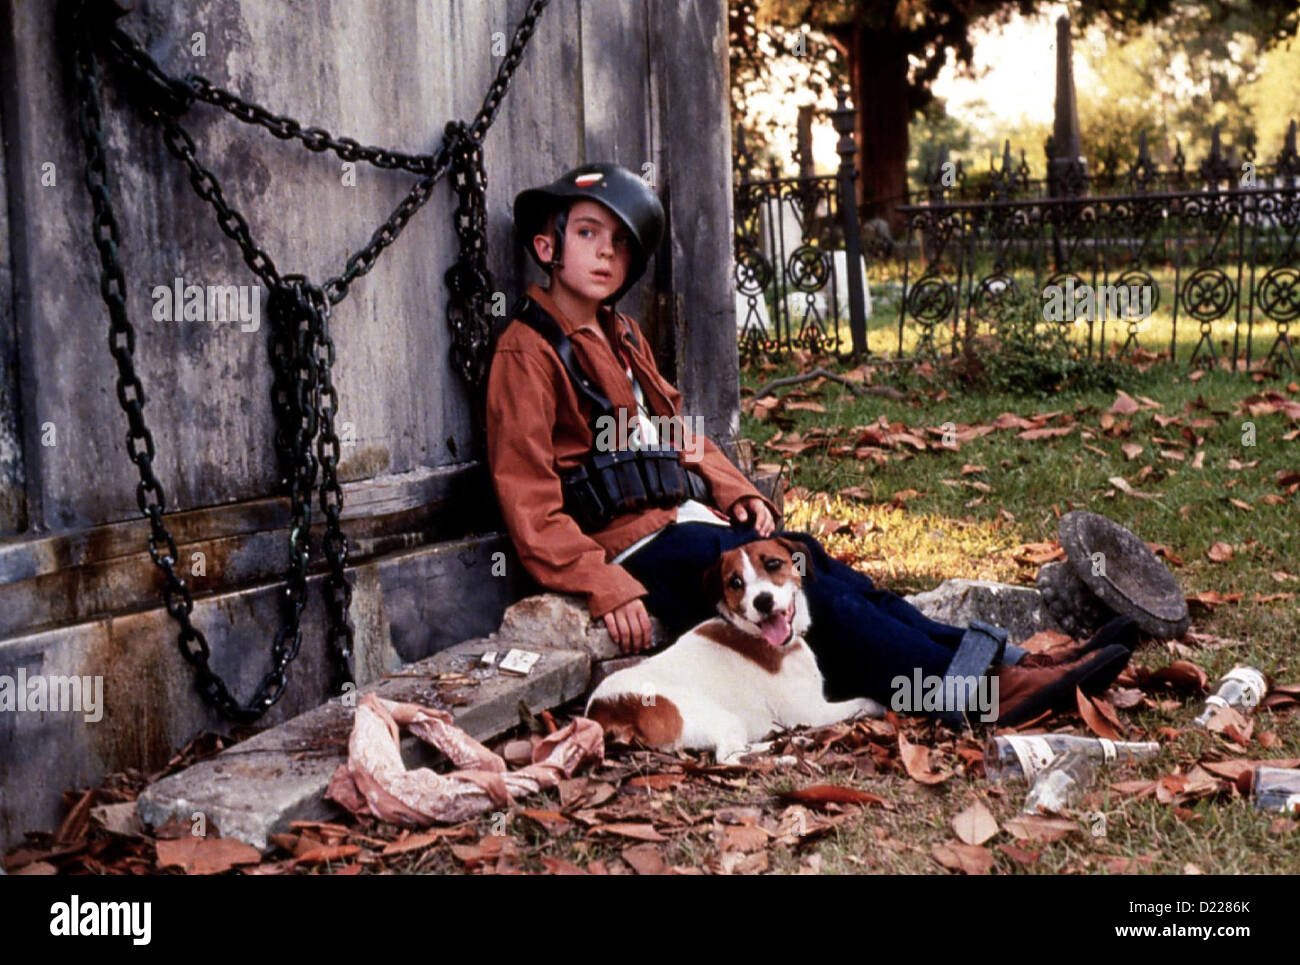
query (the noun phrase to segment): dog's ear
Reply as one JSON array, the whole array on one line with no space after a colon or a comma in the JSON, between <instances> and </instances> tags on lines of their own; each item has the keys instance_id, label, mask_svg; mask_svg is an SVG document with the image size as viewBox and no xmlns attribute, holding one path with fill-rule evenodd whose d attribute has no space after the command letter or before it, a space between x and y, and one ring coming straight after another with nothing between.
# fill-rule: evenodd
<instances>
[{"instance_id":1,"label":"dog's ear","mask_svg":"<svg viewBox=\"0 0 1300 965\"><path fill-rule=\"evenodd\" d=\"M723 594L722 585L722 558L720 557L707 569L703 573L701 579L702 586L707 599L711 602L715 602L721 599Z\"/></svg>"},{"instance_id":2,"label":"dog's ear","mask_svg":"<svg viewBox=\"0 0 1300 965\"><path fill-rule=\"evenodd\" d=\"M776 542L785 547L791 554L793 565L804 583L810 582L815 579L815 574L811 556L807 546L799 540L784 536L776 538Z\"/></svg>"}]
</instances>

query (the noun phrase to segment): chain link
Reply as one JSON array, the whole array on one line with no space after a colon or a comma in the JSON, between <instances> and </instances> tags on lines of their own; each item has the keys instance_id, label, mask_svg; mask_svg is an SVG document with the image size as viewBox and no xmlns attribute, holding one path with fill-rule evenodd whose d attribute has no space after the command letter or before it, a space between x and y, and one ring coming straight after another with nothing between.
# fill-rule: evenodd
<instances>
[{"instance_id":1,"label":"chain link","mask_svg":"<svg viewBox=\"0 0 1300 965\"><path fill-rule=\"evenodd\" d=\"M196 687L206 702L229 720L252 723L279 700L288 685L287 668L300 651L310 553L311 497L320 471L319 500L325 523L323 550L330 571L324 583L335 691L350 681L355 632L348 619L352 590L346 575L348 545L340 526L344 499L337 475L341 444L334 427L339 398L330 376L336 353L329 329L330 306L343 300L352 281L370 271L382 250L392 244L444 174L453 168L459 257L446 276L452 295L453 363L477 387L485 370L486 292L492 288L486 260L486 188L481 145L548 0L533 0L517 27L506 56L472 124L449 123L437 154L423 157L361 144L275 114L197 75L173 79L114 22L126 12L115 0L76 0L68 5L80 130L86 154L85 183L92 202L92 238L100 257L100 290L110 317L109 348L117 366L116 394L128 421L127 454L138 470L137 505L150 522L149 554L164 577L163 599L169 614L179 625L178 644L182 657L196 669ZM102 92L95 55L97 47L124 69L130 88L162 127L165 147L186 166L194 192L216 210L219 227L239 246L245 262L268 288L269 344L279 488L290 501L290 562L281 599L282 621L272 644L272 664L248 705L240 705L211 666L207 637L190 621L194 603L190 586L176 574L179 550L163 521L167 506L164 488L154 473L155 442L144 420L145 393L134 367L135 331L127 316L125 276L118 256L121 234L110 195L102 116ZM380 168L405 170L423 175L363 248L348 259L344 271L317 288L303 275L280 275L269 255L253 241L246 219L227 201L216 177L198 161L195 142L177 120L197 98L284 139L299 139L311 151L331 150L346 161L364 160Z\"/></svg>"},{"instance_id":2,"label":"chain link","mask_svg":"<svg viewBox=\"0 0 1300 965\"><path fill-rule=\"evenodd\" d=\"M331 151L346 162L364 161L382 169L398 169L421 175L429 174L431 159L425 155L415 155L379 147L362 145L350 137L335 137L320 127L305 128L291 117L275 114L261 106L246 100L235 93L216 85L202 75L189 75L187 85L197 99L226 111L243 123L262 127L281 140L296 139L313 152Z\"/></svg>"},{"instance_id":3,"label":"chain link","mask_svg":"<svg viewBox=\"0 0 1300 965\"><path fill-rule=\"evenodd\" d=\"M447 314L453 337L451 353L452 363L469 385L478 387L484 379L487 362L485 347L489 334L486 294L491 288L491 279L487 267L486 234L486 185L480 144L468 136L463 122L452 122L447 125L446 142L454 144L451 180L459 201L454 213L454 225L458 238L459 256L443 276L450 292Z\"/></svg>"},{"instance_id":4,"label":"chain link","mask_svg":"<svg viewBox=\"0 0 1300 965\"><path fill-rule=\"evenodd\" d=\"M215 176L200 163L196 156L196 145L188 133L170 116L154 109L151 113L163 128L163 141L169 152L184 163L188 171L191 185L199 197L210 204L217 212L218 225L226 235L236 242L248 267L262 280L269 291L280 285L280 276L270 256L253 241L246 219L226 201L223 191Z\"/></svg>"},{"instance_id":5,"label":"chain link","mask_svg":"<svg viewBox=\"0 0 1300 965\"><path fill-rule=\"evenodd\" d=\"M510 81L536 28L538 19L551 0L532 0L517 26L506 54L474 120L470 125L452 123L447 126L442 146L432 160L429 175L416 184L385 223L374 233L365 247L348 259L344 272L326 282L324 287L332 303L336 304L343 299L351 282L370 271L379 254L396 239L412 215L427 201L433 186L447 171L456 152L467 138L474 142L474 149L478 149L508 89ZM485 186L480 157L479 178Z\"/></svg>"}]
</instances>

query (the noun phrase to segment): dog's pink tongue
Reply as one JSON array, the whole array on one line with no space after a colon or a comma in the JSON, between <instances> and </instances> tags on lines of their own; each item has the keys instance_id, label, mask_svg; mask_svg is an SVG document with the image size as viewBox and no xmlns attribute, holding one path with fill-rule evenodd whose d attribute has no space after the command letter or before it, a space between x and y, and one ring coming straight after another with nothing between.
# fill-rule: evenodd
<instances>
[{"instance_id":1,"label":"dog's pink tongue","mask_svg":"<svg viewBox=\"0 0 1300 965\"><path fill-rule=\"evenodd\" d=\"M783 646L790 634L790 623L791 615L789 611L778 611L760 623L760 628L765 641L771 645L777 647Z\"/></svg>"}]
</instances>

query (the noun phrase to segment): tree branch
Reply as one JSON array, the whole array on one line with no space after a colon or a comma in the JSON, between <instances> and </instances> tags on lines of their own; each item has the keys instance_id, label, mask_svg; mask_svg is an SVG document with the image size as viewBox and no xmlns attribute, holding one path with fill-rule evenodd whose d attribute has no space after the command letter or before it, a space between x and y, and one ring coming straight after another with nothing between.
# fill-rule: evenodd
<instances>
[{"instance_id":1,"label":"tree branch","mask_svg":"<svg viewBox=\"0 0 1300 965\"><path fill-rule=\"evenodd\" d=\"M888 386L861 386L845 378L820 367L807 373L776 379L766 385L756 392L753 398L757 400L779 388L805 382L819 377L823 377L846 386L856 395L877 394L901 401L907 397L898 390Z\"/></svg>"}]
</instances>

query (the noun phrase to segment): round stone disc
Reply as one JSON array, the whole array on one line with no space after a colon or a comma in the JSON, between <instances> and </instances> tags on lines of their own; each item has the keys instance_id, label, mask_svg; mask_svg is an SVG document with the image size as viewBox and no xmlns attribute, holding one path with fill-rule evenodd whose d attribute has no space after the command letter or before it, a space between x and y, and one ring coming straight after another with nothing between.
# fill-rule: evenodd
<instances>
[{"instance_id":1,"label":"round stone disc","mask_svg":"<svg viewBox=\"0 0 1300 965\"><path fill-rule=\"evenodd\" d=\"M1063 515L1058 524L1059 539L1074 572L1103 603L1118 614L1131 616L1147 634L1162 638L1181 637L1189 625L1189 614L1185 598L1174 576L1141 539L1119 524L1099 514L1083 511L1074 511Z\"/></svg>"}]
</instances>

